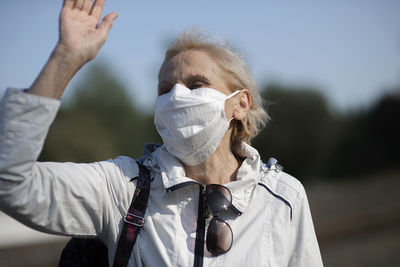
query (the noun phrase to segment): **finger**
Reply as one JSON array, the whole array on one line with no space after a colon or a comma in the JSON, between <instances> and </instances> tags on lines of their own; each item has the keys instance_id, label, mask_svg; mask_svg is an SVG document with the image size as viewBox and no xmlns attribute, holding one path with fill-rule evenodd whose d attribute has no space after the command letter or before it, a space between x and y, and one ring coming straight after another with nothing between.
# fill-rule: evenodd
<instances>
[{"instance_id":1,"label":"finger","mask_svg":"<svg viewBox=\"0 0 400 267\"><path fill-rule=\"evenodd\" d=\"M104 0L95 0L95 3L93 5L92 10L90 14L91 15L95 17L98 21L100 20L104 5Z\"/></svg>"},{"instance_id":2,"label":"finger","mask_svg":"<svg viewBox=\"0 0 400 267\"><path fill-rule=\"evenodd\" d=\"M83 11L89 14L90 13L93 1L91 0L85 0L83 6L82 11Z\"/></svg>"},{"instance_id":3,"label":"finger","mask_svg":"<svg viewBox=\"0 0 400 267\"><path fill-rule=\"evenodd\" d=\"M110 30L112 26L114 21L118 16L119 15L115 12L114 12L105 16L99 26L100 30L105 31L103 32L108 33Z\"/></svg>"},{"instance_id":4,"label":"finger","mask_svg":"<svg viewBox=\"0 0 400 267\"><path fill-rule=\"evenodd\" d=\"M74 0L64 0L63 7L64 8L73 8L74 4Z\"/></svg>"},{"instance_id":5,"label":"finger","mask_svg":"<svg viewBox=\"0 0 400 267\"><path fill-rule=\"evenodd\" d=\"M75 2L74 9L78 9L81 10L83 6L84 2L84 0L75 0Z\"/></svg>"}]
</instances>

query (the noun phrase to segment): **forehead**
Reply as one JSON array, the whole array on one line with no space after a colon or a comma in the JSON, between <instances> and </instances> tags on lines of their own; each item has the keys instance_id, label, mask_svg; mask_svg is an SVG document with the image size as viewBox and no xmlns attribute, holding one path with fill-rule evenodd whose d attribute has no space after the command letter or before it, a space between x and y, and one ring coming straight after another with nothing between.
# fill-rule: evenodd
<instances>
[{"instance_id":1,"label":"forehead","mask_svg":"<svg viewBox=\"0 0 400 267\"><path fill-rule=\"evenodd\" d=\"M190 76L197 75L201 75L206 77L209 79L219 79L219 69L216 63L209 54L203 51L193 50L189 50L178 54L171 58L164 66L160 74L160 82L165 81L173 82L182 81L186 79Z\"/></svg>"}]
</instances>

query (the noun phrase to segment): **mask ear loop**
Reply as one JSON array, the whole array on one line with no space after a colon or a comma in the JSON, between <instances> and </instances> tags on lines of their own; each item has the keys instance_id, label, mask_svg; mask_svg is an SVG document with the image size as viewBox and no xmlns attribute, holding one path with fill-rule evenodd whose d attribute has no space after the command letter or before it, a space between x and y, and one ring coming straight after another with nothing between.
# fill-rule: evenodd
<instances>
[{"instance_id":1,"label":"mask ear loop","mask_svg":"<svg viewBox=\"0 0 400 267\"><path fill-rule=\"evenodd\" d=\"M225 100L226 100L232 97L241 91L242 90L236 90L236 91L227 96Z\"/></svg>"},{"instance_id":2,"label":"mask ear loop","mask_svg":"<svg viewBox=\"0 0 400 267\"><path fill-rule=\"evenodd\" d=\"M242 90L236 90L236 91L232 93L225 98L224 105L224 111L225 109L225 101L230 98L231 98L240 92ZM227 123L229 123L235 118L233 117L227 121L229 122ZM226 115L225 116L226 118Z\"/></svg>"}]
</instances>

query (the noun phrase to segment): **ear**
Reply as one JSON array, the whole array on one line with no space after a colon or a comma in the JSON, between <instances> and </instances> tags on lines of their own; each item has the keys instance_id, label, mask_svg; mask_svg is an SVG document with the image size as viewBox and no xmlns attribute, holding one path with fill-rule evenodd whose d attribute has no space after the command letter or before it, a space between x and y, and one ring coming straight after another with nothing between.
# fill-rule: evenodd
<instances>
[{"instance_id":1,"label":"ear","mask_svg":"<svg viewBox=\"0 0 400 267\"><path fill-rule=\"evenodd\" d=\"M250 93L248 89L241 89L239 93L235 97L235 103L233 113L234 118L237 120L243 120L247 115L251 106L252 102Z\"/></svg>"}]
</instances>

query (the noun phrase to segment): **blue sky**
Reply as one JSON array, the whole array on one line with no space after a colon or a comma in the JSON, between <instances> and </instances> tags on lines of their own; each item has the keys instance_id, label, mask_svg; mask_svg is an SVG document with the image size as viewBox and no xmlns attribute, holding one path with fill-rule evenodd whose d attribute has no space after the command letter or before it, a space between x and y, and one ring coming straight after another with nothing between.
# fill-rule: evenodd
<instances>
[{"instance_id":1,"label":"blue sky","mask_svg":"<svg viewBox=\"0 0 400 267\"><path fill-rule=\"evenodd\" d=\"M299 2L279 1L208 1L143 1L123 0L115 1L107 0L105 12L116 11L120 14L111 32L108 41L101 51L98 59L107 62L112 70L130 90L133 100L142 107L152 107L156 96L156 74L163 57L164 50L169 41L181 31L189 27L203 27L213 34L228 40L231 44L244 54L248 61L257 82L261 86L269 82L276 82L286 85L310 85L320 90L329 100L335 108L345 110L363 107L371 103L385 91L400 85L400 1L321 1L303 1ZM5 0L0 2L0 34L2 38L0 45L0 94L7 87L28 87L41 69L57 40L58 16L62 0ZM70 95L73 88L85 75L86 66L74 79L68 89L66 96Z\"/></svg>"}]
</instances>

